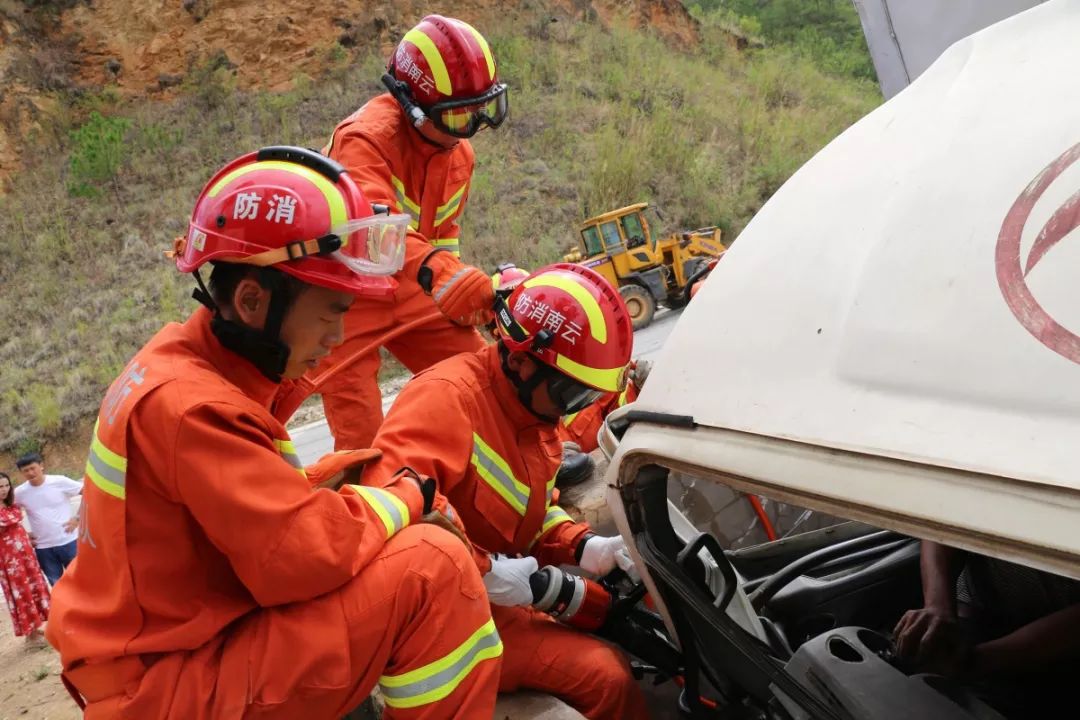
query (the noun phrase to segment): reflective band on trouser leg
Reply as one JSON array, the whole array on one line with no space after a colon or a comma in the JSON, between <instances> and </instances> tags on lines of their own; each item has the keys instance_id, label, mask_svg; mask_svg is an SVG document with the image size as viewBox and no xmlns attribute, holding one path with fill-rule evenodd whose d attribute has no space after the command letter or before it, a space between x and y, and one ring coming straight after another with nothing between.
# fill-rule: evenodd
<instances>
[{"instance_id":1,"label":"reflective band on trouser leg","mask_svg":"<svg viewBox=\"0 0 1080 720\"><path fill-rule=\"evenodd\" d=\"M529 488L516 479L505 460L492 450L478 435L473 433L474 446L471 458L471 463L481 478L521 515L525 515L530 493Z\"/></svg>"},{"instance_id":2,"label":"reflective band on trouser leg","mask_svg":"<svg viewBox=\"0 0 1080 720\"><path fill-rule=\"evenodd\" d=\"M441 225L455 213L460 207L461 201L468 183L462 185L450 199L445 203L436 209L435 226Z\"/></svg>"},{"instance_id":3,"label":"reflective band on trouser leg","mask_svg":"<svg viewBox=\"0 0 1080 720\"><path fill-rule=\"evenodd\" d=\"M551 506L546 513L542 527L530 543L530 549L543 535L556 526L565 522L573 522L573 519L563 510L557 506Z\"/></svg>"},{"instance_id":4,"label":"reflective band on trouser leg","mask_svg":"<svg viewBox=\"0 0 1080 720\"><path fill-rule=\"evenodd\" d=\"M348 485L351 489L363 498L381 520L386 529L388 539L407 525L409 521L409 511L404 502L392 493L384 489L354 485Z\"/></svg>"},{"instance_id":5,"label":"reflective band on trouser leg","mask_svg":"<svg viewBox=\"0 0 1080 720\"><path fill-rule=\"evenodd\" d=\"M277 449L281 456L295 469L300 473L300 475L306 477L306 472L293 444L290 440L283 440L275 439L274 442Z\"/></svg>"},{"instance_id":6,"label":"reflective band on trouser leg","mask_svg":"<svg viewBox=\"0 0 1080 720\"><path fill-rule=\"evenodd\" d=\"M459 238L441 238L439 239L430 240L430 243L433 247L446 250L458 257L460 257L460 245Z\"/></svg>"},{"instance_id":7,"label":"reflective band on trouser leg","mask_svg":"<svg viewBox=\"0 0 1080 720\"><path fill-rule=\"evenodd\" d=\"M108 449L98 437L98 424L95 423L90 449L85 469L85 474L97 488L114 497L123 500L126 496L126 458Z\"/></svg>"},{"instance_id":8,"label":"reflective band on trouser leg","mask_svg":"<svg viewBox=\"0 0 1080 720\"><path fill-rule=\"evenodd\" d=\"M503 647L493 621L489 619L486 623L463 643L443 658L417 669L398 675L385 675L380 678L379 685L387 705L396 708L412 708L442 700L451 694L480 662L499 657L502 653Z\"/></svg>"}]
</instances>

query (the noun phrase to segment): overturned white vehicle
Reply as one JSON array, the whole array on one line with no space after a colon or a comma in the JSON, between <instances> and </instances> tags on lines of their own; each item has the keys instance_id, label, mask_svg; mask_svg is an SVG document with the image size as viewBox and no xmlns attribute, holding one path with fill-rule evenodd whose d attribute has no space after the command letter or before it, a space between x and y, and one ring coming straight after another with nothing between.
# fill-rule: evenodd
<instances>
[{"instance_id":1,"label":"overturned white vehicle","mask_svg":"<svg viewBox=\"0 0 1080 720\"><path fill-rule=\"evenodd\" d=\"M1042 5L955 44L918 81L844 133L797 172L754 218L678 323L638 402L609 418L604 443L613 456L607 477L610 503L684 666L689 710L700 717L853 718L994 718L1009 714L986 703L963 682L905 667L895 656L889 633L905 610L921 607L920 540L1050 573L1069 584L1080 575L1080 239L1074 231L1080 220L1080 3L1063 0ZM695 517L679 501L689 489L715 501L744 494L765 498L767 512L782 502L832 519L809 530L792 514L785 538L759 543L716 539L722 516Z\"/></svg>"}]
</instances>

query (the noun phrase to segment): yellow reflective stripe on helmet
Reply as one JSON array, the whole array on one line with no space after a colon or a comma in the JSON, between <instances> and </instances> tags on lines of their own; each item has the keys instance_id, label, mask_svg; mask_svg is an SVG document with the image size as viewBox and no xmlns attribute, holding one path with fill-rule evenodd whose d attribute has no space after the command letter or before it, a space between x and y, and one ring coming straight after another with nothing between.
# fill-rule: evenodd
<instances>
[{"instance_id":1,"label":"yellow reflective stripe on helmet","mask_svg":"<svg viewBox=\"0 0 1080 720\"><path fill-rule=\"evenodd\" d=\"M609 392L616 392L620 390L620 383L625 375L625 367L609 368L591 368L576 362L559 353L555 362L556 367L568 375L592 387Z\"/></svg>"},{"instance_id":2,"label":"yellow reflective stripe on helmet","mask_svg":"<svg viewBox=\"0 0 1080 720\"><path fill-rule=\"evenodd\" d=\"M387 540L406 526L409 522L409 511L404 502L394 494L384 489L357 485L348 486L361 497L376 514L385 527Z\"/></svg>"},{"instance_id":3,"label":"yellow reflective stripe on helmet","mask_svg":"<svg viewBox=\"0 0 1080 720\"><path fill-rule=\"evenodd\" d=\"M459 209L462 198L469 183L465 183L459 189L447 202L437 208L436 214L435 225L438 226L443 223Z\"/></svg>"},{"instance_id":4,"label":"yellow reflective stripe on helmet","mask_svg":"<svg viewBox=\"0 0 1080 720\"><path fill-rule=\"evenodd\" d=\"M85 474L98 489L116 498L124 500L126 496L126 474L127 460L122 456L108 449L102 442L98 436L98 423L96 422L94 428L91 444L85 469Z\"/></svg>"},{"instance_id":5,"label":"yellow reflective stripe on helmet","mask_svg":"<svg viewBox=\"0 0 1080 720\"><path fill-rule=\"evenodd\" d=\"M530 543L530 550L540 538L557 525L567 522L574 522L571 516L558 506L550 506L547 511L541 530L536 534Z\"/></svg>"},{"instance_id":6,"label":"yellow reflective stripe on helmet","mask_svg":"<svg viewBox=\"0 0 1080 720\"><path fill-rule=\"evenodd\" d=\"M295 469L303 476L307 476L302 463L291 440L285 440L275 439L274 443L280 455Z\"/></svg>"},{"instance_id":7,"label":"yellow reflective stripe on helmet","mask_svg":"<svg viewBox=\"0 0 1080 720\"><path fill-rule=\"evenodd\" d=\"M525 515L530 493L530 489L515 478L508 464L504 459L500 456L477 434L473 433L474 444L471 459L471 463L480 477L508 503L521 514Z\"/></svg>"},{"instance_id":8,"label":"yellow reflective stripe on helmet","mask_svg":"<svg viewBox=\"0 0 1080 720\"><path fill-rule=\"evenodd\" d=\"M463 21L457 21L468 30L475 38L485 57L489 72L489 80L494 80L496 71L495 63L488 43L484 37L473 27Z\"/></svg>"},{"instance_id":9,"label":"yellow reflective stripe on helmet","mask_svg":"<svg viewBox=\"0 0 1080 720\"><path fill-rule=\"evenodd\" d=\"M405 34L403 41L412 43L420 50L428 64L437 89L441 94L449 96L453 93L452 86L445 62L433 41L424 33L415 27Z\"/></svg>"},{"instance_id":10,"label":"yellow reflective stripe on helmet","mask_svg":"<svg viewBox=\"0 0 1080 720\"><path fill-rule=\"evenodd\" d=\"M526 288L541 286L553 287L565 291L575 299L583 309L589 322L589 328L591 336L600 343L606 343L607 338L606 325L602 311L598 301L577 281L568 277L551 273L544 273L527 280L523 283Z\"/></svg>"},{"instance_id":11,"label":"yellow reflective stripe on helmet","mask_svg":"<svg viewBox=\"0 0 1080 720\"><path fill-rule=\"evenodd\" d=\"M379 678L380 690L388 706L401 709L417 707L442 700L452 693L480 662L502 656L503 646L493 621L489 620L464 642L443 658L417 669L398 675L385 675Z\"/></svg>"},{"instance_id":12,"label":"yellow reflective stripe on helmet","mask_svg":"<svg viewBox=\"0 0 1080 720\"><path fill-rule=\"evenodd\" d=\"M455 238L445 238L435 239L430 241L431 245L436 248L441 248L450 252L456 256L460 256L460 243L459 238L453 237Z\"/></svg>"},{"instance_id":13,"label":"yellow reflective stripe on helmet","mask_svg":"<svg viewBox=\"0 0 1080 720\"><path fill-rule=\"evenodd\" d=\"M208 197L214 197L229 183L235 179L254 171L273 169L292 173L308 180L320 190L327 202L330 216L330 227L338 227L348 221L348 213L343 195L332 181L318 172L296 163L277 161L261 161L238 168L229 173L219 180L208 192Z\"/></svg>"}]
</instances>

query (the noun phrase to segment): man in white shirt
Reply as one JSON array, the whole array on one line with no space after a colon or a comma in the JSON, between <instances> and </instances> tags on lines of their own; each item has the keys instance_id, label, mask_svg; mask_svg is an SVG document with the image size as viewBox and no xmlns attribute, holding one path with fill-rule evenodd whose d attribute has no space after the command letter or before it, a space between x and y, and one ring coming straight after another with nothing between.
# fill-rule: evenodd
<instances>
[{"instance_id":1,"label":"man in white shirt","mask_svg":"<svg viewBox=\"0 0 1080 720\"><path fill-rule=\"evenodd\" d=\"M16 464L26 482L15 488L14 502L23 508L28 518L36 555L43 572L51 585L55 585L76 554L78 519L72 512L71 499L82 492L82 483L61 475L46 475L42 456L36 452L19 457Z\"/></svg>"}]
</instances>

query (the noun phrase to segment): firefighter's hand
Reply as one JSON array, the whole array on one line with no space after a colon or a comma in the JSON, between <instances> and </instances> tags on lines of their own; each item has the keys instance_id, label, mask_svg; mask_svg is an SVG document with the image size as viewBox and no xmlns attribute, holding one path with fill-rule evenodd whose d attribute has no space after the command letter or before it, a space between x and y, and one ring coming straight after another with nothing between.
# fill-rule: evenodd
<instances>
[{"instance_id":1,"label":"firefighter's hand","mask_svg":"<svg viewBox=\"0 0 1080 720\"><path fill-rule=\"evenodd\" d=\"M496 605L509 607L532 605L533 596L529 580L530 576L538 570L538 561L533 557L513 558L502 555L494 555L491 559L491 570L482 577L490 602Z\"/></svg>"},{"instance_id":2,"label":"firefighter's hand","mask_svg":"<svg viewBox=\"0 0 1080 720\"><path fill-rule=\"evenodd\" d=\"M619 536L612 537L590 536L585 540L580 559L579 566L585 571L601 577L609 574L617 567L635 578L637 574L623 538Z\"/></svg>"},{"instance_id":3,"label":"firefighter's hand","mask_svg":"<svg viewBox=\"0 0 1080 720\"><path fill-rule=\"evenodd\" d=\"M493 308L495 299L491 278L477 268L464 264L449 252L438 252L430 255L423 265L420 277L421 285L433 298L440 311L453 323L463 326L481 325L490 322L494 316Z\"/></svg>"},{"instance_id":4,"label":"firefighter's hand","mask_svg":"<svg viewBox=\"0 0 1080 720\"><path fill-rule=\"evenodd\" d=\"M463 524L445 496L440 493L436 492L431 505L431 510L421 518L421 522L438 526L457 536L465 545L471 549L471 544L467 538Z\"/></svg>"}]
</instances>

